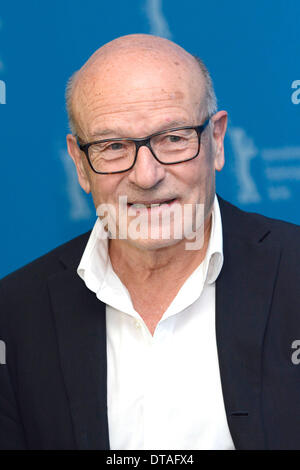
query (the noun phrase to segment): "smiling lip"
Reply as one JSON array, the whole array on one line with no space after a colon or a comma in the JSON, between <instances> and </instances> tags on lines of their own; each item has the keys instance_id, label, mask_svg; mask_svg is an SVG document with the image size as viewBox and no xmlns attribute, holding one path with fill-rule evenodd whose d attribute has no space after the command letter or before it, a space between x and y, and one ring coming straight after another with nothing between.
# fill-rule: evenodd
<instances>
[{"instance_id":1,"label":"smiling lip","mask_svg":"<svg viewBox=\"0 0 300 470\"><path fill-rule=\"evenodd\" d=\"M176 198L171 198L173 199L158 199L150 201L140 201L130 202L129 201L128 206L132 207L133 206L137 208L144 208L146 205L146 208L151 208L152 205L159 206L165 204L166 204L170 205L176 201Z\"/></svg>"}]
</instances>

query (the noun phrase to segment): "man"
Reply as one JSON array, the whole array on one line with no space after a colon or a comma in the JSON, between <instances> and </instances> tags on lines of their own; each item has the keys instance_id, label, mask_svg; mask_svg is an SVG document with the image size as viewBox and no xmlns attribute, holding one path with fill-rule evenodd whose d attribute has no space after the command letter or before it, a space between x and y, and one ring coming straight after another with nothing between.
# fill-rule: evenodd
<instances>
[{"instance_id":1,"label":"man","mask_svg":"<svg viewBox=\"0 0 300 470\"><path fill-rule=\"evenodd\" d=\"M67 136L68 151L76 166L79 183L87 193L91 192L99 216L93 230L60 247L2 280L0 286L0 336L6 347L6 363L0 366L0 443L2 449L260 449L300 448L300 389L297 344L300 333L298 285L300 281L298 227L241 211L215 196L215 171L223 168L227 112L216 110L215 97L209 75L203 63L169 40L147 35L132 35L117 39L99 49L71 79L67 89L67 103L72 133Z\"/></svg>"}]
</instances>

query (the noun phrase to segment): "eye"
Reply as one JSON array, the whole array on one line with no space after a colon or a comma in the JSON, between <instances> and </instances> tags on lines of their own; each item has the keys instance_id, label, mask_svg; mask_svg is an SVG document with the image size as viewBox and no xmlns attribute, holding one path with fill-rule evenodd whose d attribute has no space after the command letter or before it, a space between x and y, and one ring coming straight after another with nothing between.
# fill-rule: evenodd
<instances>
[{"instance_id":1,"label":"eye","mask_svg":"<svg viewBox=\"0 0 300 470\"><path fill-rule=\"evenodd\" d=\"M107 148L107 149L112 150L120 150L124 148L124 146L122 142L114 142L110 144Z\"/></svg>"},{"instance_id":2,"label":"eye","mask_svg":"<svg viewBox=\"0 0 300 470\"><path fill-rule=\"evenodd\" d=\"M180 141L182 138L181 136L177 135L171 135L167 136L167 137L170 141L171 142L175 143Z\"/></svg>"}]
</instances>

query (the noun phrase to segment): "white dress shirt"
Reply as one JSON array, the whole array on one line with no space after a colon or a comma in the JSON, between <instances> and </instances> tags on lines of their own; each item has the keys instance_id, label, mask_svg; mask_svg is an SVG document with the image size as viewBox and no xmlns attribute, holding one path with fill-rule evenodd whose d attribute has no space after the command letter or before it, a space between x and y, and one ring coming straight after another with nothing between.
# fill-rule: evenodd
<instances>
[{"instance_id":1,"label":"white dress shirt","mask_svg":"<svg viewBox=\"0 0 300 470\"><path fill-rule=\"evenodd\" d=\"M113 270L108 253L108 240L101 221L97 219L78 268L78 273L88 288L96 294L97 298L106 304L107 338L107 388L110 449L149 449L156 450L235 449L227 423L220 379L215 330L215 282L223 265L222 226L218 201L215 197L212 215L211 234L205 258L185 282L159 322L152 336L138 312L134 309L129 292Z\"/></svg>"}]
</instances>

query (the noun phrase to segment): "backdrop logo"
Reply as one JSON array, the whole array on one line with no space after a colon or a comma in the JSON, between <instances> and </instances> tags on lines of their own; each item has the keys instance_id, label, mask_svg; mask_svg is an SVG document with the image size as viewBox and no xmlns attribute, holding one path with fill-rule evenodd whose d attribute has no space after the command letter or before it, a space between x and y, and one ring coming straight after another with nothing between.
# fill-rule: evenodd
<instances>
[{"instance_id":1,"label":"backdrop logo","mask_svg":"<svg viewBox=\"0 0 300 470\"><path fill-rule=\"evenodd\" d=\"M239 186L238 199L240 203L254 203L259 202L261 198L252 175L251 174L251 160L257 156L258 150L254 144L253 139L247 136L246 132L241 127L233 127L228 130L228 132L232 145L235 158L235 162L236 172L238 179Z\"/></svg>"},{"instance_id":2,"label":"backdrop logo","mask_svg":"<svg viewBox=\"0 0 300 470\"><path fill-rule=\"evenodd\" d=\"M162 0L147 0L145 6L146 12L150 25L150 33L159 36L171 39L172 37L169 27L168 23L163 13L162 6Z\"/></svg>"},{"instance_id":3,"label":"backdrop logo","mask_svg":"<svg viewBox=\"0 0 300 470\"><path fill-rule=\"evenodd\" d=\"M6 85L4 81L2 80L0 80L0 104L6 104Z\"/></svg>"},{"instance_id":4,"label":"backdrop logo","mask_svg":"<svg viewBox=\"0 0 300 470\"><path fill-rule=\"evenodd\" d=\"M259 148L255 145L254 140L248 136L246 130L239 127L232 127L228 129L228 134L233 152L235 165L234 166L238 187L237 198L239 203L244 204L248 204L260 202L264 196L259 192L259 188L252 172L251 164L254 159L258 157L264 187L265 195L272 201L287 201L293 197L293 189L298 187L300 179L300 146L290 146ZM299 88L297 91L300 100L300 79L299 82Z\"/></svg>"},{"instance_id":5,"label":"backdrop logo","mask_svg":"<svg viewBox=\"0 0 300 470\"><path fill-rule=\"evenodd\" d=\"M291 87L294 89L297 89L292 93L291 97L291 100L293 104L299 104L300 102L300 80L294 80L292 83Z\"/></svg>"}]
</instances>

